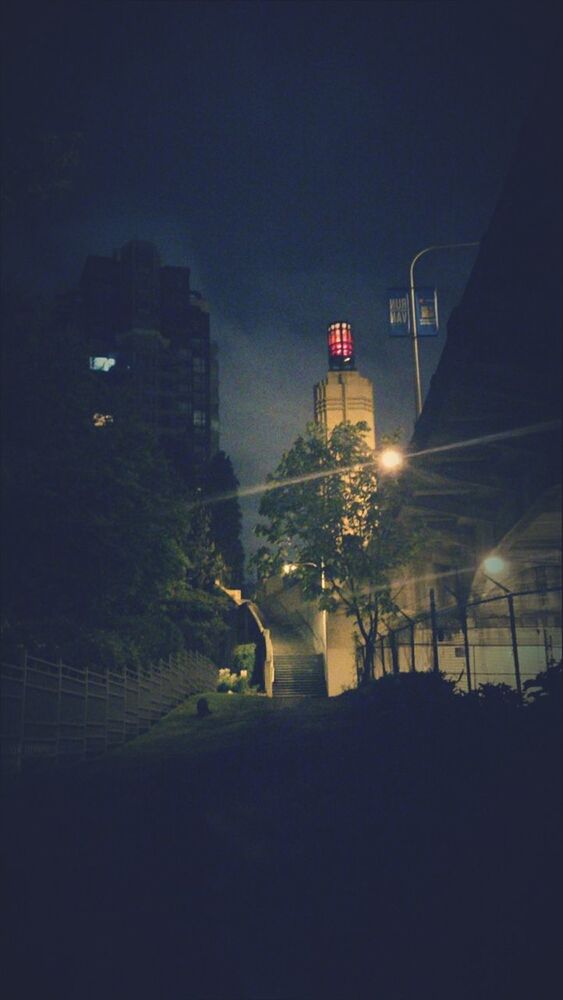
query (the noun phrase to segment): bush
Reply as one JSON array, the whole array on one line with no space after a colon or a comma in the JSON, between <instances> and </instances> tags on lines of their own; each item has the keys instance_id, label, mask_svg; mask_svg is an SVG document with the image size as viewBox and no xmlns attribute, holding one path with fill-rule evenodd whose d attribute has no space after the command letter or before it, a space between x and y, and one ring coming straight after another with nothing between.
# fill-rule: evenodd
<instances>
[{"instance_id":1,"label":"bush","mask_svg":"<svg viewBox=\"0 0 563 1000\"><path fill-rule=\"evenodd\" d=\"M411 705L423 703L434 704L449 701L456 693L456 686L457 682L450 679L440 672L430 671L393 674L388 674L372 682L366 689L366 694L380 707L384 709L392 709L399 705Z\"/></svg>"},{"instance_id":2,"label":"bush","mask_svg":"<svg viewBox=\"0 0 563 1000\"><path fill-rule=\"evenodd\" d=\"M242 677L244 676L247 681L247 686L251 686L256 664L256 646L253 642L248 644L240 644L235 646L233 654L233 671Z\"/></svg>"},{"instance_id":3,"label":"bush","mask_svg":"<svg viewBox=\"0 0 563 1000\"><path fill-rule=\"evenodd\" d=\"M498 707L503 706L509 708L514 707L518 707L520 703L520 699L516 689L504 683L481 683L475 693L479 702L491 707Z\"/></svg>"},{"instance_id":4,"label":"bush","mask_svg":"<svg viewBox=\"0 0 563 1000\"><path fill-rule=\"evenodd\" d=\"M540 704L545 706L550 705L556 710L560 711L563 693L563 661L549 667L544 671L539 673L535 678L525 681L523 687L527 693L530 704L535 705Z\"/></svg>"},{"instance_id":5,"label":"bush","mask_svg":"<svg viewBox=\"0 0 563 1000\"><path fill-rule=\"evenodd\" d=\"M226 693L232 692L235 693L244 694L251 693L250 688L248 672L245 670L241 670L240 674L232 672L227 668L223 668L219 670L219 676L217 688L217 692Z\"/></svg>"}]
</instances>

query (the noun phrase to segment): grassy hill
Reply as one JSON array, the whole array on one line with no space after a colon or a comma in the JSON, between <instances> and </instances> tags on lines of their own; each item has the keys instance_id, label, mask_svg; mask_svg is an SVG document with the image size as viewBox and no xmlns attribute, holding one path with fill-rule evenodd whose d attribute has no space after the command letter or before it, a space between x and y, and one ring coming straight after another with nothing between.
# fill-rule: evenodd
<instances>
[{"instance_id":1,"label":"grassy hill","mask_svg":"<svg viewBox=\"0 0 563 1000\"><path fill-rule=\"evenodd\" d=\"M194 697L139 739L107 757L56 775L29 775L6 790L5 854L8 864L8 942L23 990L19 995L95 1000L99 997L239 998L388 997L506 998L556 995L559 843L559 721L553 709L519 709L507 702L480 704L456 695L435 679L401 679L334 699L280 704L260 696L208 695L212 715L198 720Z\"/></svg>"}]
</instances>

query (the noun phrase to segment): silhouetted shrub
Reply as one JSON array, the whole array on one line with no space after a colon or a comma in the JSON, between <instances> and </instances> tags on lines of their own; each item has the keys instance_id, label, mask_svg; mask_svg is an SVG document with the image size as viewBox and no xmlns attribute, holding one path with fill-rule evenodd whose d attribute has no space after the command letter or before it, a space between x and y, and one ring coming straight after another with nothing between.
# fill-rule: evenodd
<instances>
[{"instance_id":1,"label":"silhouetted shrub","mask_svg":"<svg viewBox=\"0 0 563 1000\"><path fill-rule=\"evenodd\" d=\"M475 693L480 703L493 707L503 706L509 708L514 707L518 707L520 703L520 699L516 689L504 683L481 683Z\"/></svg>"},{"instance_id":2,"label":"silhouetted shrub","mask_svg":"<svg viewBox=\"0 0 563 1000\"><path fill-rule=\"evenodd\" d=\"M377 711L387 712L399 709L414 709L424 707L435 707L445 705L457 699L456 682L440 672L429 671L390 674L371 682L363 688L344 693L343 697L352 697L371 706Z\"/></svg>"},{"instance_id":3,"label":"silhouetted shrub","mask_svg":"<svg viewBox=\"0 0 563 1000\"><path fill-rule=\"evenodd\" d=\"M527 680L523 685L530 707L541 707L557 712L561 711L563 695L563 660L539 673L535 678Z\"/></svg>"}]
</instances>

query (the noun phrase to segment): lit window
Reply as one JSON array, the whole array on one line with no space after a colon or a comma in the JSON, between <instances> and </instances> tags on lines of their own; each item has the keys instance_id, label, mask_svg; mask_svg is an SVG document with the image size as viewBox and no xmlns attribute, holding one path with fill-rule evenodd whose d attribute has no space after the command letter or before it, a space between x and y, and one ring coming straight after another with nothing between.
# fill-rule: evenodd
<instances>
[{"instance_id":1,"label":"lit window","mask_svg":"<svg viewBox=\"0 0 563 1000\"><path fill-rule=\"evenodd\" d=\"M102 427L107 425L113 423L113 415L109 414L94 413L92 419L95 427Z\"/></svg>"},{"instance_id":2,"label":"lit window","mask_svg":"<svg viewBox=\"0 0 563 1000\"><path fill-rule=\"evenodd\" d=\"M90 357L89 362L89 366L91 370L106 372L110 370L116 363L115 357Z\"/></svg>"},{"instance_id":3,"label":"lit window","mask_svg":"<svg viewBox=\"0 0 563 1000\"><path fill-rule=\"evenodd\" d=\"M195 409L193 413L193 423L195 427L205 427L207 422L206 414L203 410Z\"/></svg>"}]
</instances>

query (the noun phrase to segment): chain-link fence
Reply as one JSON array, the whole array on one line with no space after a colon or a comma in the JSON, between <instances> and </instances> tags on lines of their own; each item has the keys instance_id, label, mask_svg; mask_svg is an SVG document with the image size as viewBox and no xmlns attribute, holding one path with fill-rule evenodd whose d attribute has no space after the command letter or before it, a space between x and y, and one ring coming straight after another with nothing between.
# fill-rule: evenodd
<instances>
[{"instance_id":1,"label":"chain-link fence","mask_svg":"<svg viewBox=\"0 0 563 1000\"><path fill-rule=\"evenodd\" d=\"M101 753L143 733L190 695L217 687L218 671L214 664L198 652L181 652L144 670L100 673L93 670L70 667L61 661L54 663L29 655L23 649L19 663L1 663L2 700L2 763L5 770L19 770L24 762L31 760L71 760Z\"/></svg>"},{"instance_id":2,"label":"chain-link fence","mask_svg":"<svg viewBox=\"0 0 563 1000\"><path fill-rule=\"evenodd\" d=\"M539 590L508 592L474 601L465 602L458 600L450 606L437 608L433 589L428 593L428 612L411 618L402 612L404 622L378 638L375 665L375 677L394 672L438 670L459 682L460 689L475 690L483 683L508 684L522 694L524 682L562 659L561 607L561 587L550 587Z\"/></svg>"}]
</instances>

